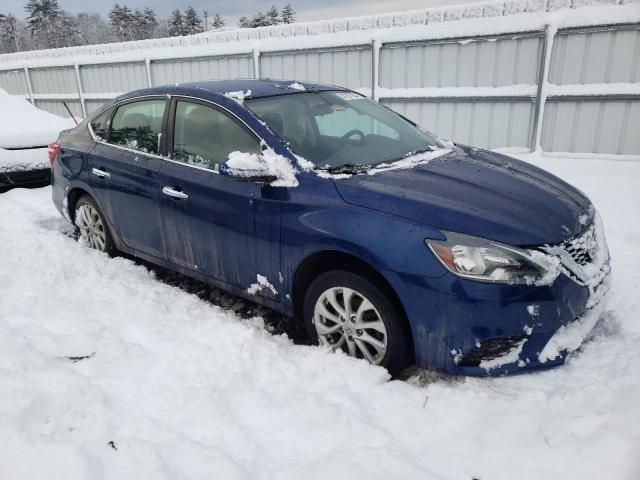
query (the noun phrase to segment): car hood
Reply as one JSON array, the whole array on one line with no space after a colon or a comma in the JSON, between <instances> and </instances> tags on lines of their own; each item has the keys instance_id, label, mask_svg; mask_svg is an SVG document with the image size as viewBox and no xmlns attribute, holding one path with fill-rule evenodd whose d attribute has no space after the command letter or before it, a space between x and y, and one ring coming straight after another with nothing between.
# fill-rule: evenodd
<instances>
[{"instance_id":1,"label":"car hood","mask_svg":"<svg viewBox=\"0 0 640 480\"><path fill-rule=\"evenodd\" d=\"M581 232L592 219L594 211L588 198L580 191L553 175L528 163L489 151L466 147L456 147L451 153L412 168L383 171L355 175L347 179L334 179L335 186L345 202L398 216L439 229L477 236L517 246L530 246L558 243Z\"/></svg>"}]
</instances>

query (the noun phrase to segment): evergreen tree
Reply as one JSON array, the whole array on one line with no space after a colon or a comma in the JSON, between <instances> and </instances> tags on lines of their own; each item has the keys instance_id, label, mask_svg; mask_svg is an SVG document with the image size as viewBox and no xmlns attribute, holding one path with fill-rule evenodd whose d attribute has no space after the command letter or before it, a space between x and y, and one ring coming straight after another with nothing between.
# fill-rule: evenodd
<instances>
[{"instance_id":1,"label":"evergreen tree","mask_svg":"<svg viewBox=\"0 0 640 480\"><path fill-rule=\"evenodd\" d=\"M271 5L273 6L268 10L267 11L265 15L265 22L269 25L276 25L280 23L280 16L278 11L275 5Z\"/></svg>"},{"instance_id":2,"label":"evergreen tree","mask_svg":"<svg viewBox=\"0 0 640 480\"><path fill-rule=\"evenodd\" d=\"M246 16L242 16L238 21L238 25L242 28L249 28L253 25L251 25L251 22Z\"/></svg>"},{"instance_id":3,"label":"evergreen tree","mask_svg":"<svg viewBox=\"0 0 640 480\"><path fill-rule=\"evenodd\" d=\"M259 27L267 26L269 25L268 20L265 14L259 11L253 17L250 22L250 26L254 28Z\"/></svg>"},{"instance_id":4,"label":"evergreen tree","mask_svg":"<svg viewBox=\"0 0 640 480\"><path fill-rule=\"evenodd\" d=\"M212 24L213 28L218 29L219 29L225 26L225 21L220 15L216 13L213 19ZM245 18L246 20L246 17L242 17Z\"/></svg>"},{"instance_id":5,"label":"evergreen tree","mask_svg":"<svg viewBox=\"0 0 640 480\"><path fill-rule=\"evenodd\" d=\"M11 14L8 15L0 14L0 52L7 53L15 52L19 51L18 43L17 26L16 17Z\"/></svg>"},{"instance_id":6,"label":"evergreen tree","mask_svg":"<svg viewBox=\"0 0 640 480\"><path fill-rule=\"evenodd\" d=\"M25 7L27 15L27 27L35 41L39 45L45 48L57 47L61 46L61 38L63 34L57 27L61 24L63 13L56 0L30 0Z\"/></svg>"},{"instance_id":7,"label":"evergreen tree","mask_svg":"<svg viewBox=\"0 0 640 480\"><path fill-rule=\"evenodd\" d=\"M122 8L117 2L109 13L109 24L120 41L132 40L133 36L131 28L132 14L129 8L123 5Z\"/></svg>"},{"instance_id":8,"label":"evergreen tree","mask_svg":"<svg viewBox=\"0 0 640 480\"><path fill-rule=\"evenodd\" d=\"M280 16L281 18L282 23L288 24L296 22L295 21L295 12L291 5L287 4L282 8Z\"/></svg>"},{"instance_id":9,"label":"evergreen tree","mask_svg":"<svg viewBox=\"0 0 640 480\"><path fill-rule=\"evenodd\" d=\"M180 10L178 9L174 9L168 21L168 32L170 36L179 36L184 35L185 28L185 24L184 19Z\"/></svg>"},{"instance_id":10,"label":"evergreen tree","mask_svg":"<svg viewBox=\"0 0 640 480\"><path fill-rule=\"evenodd\" d=\"M156 30L158 26L158 23L155 12L151 8L147 7L142 11L142 22L144 34L144 38L153 38Z\"/></svg>"},{"instance_id":11,"label":"evergreen tree","mask_svg":"<svg viewBox=\"0 0 640 480\"><path fill-rule=\"evenodd\" d=\"M185 35L190 35L203 32L202 22L199 16L193 7L189 6L185 9L184 17Z\"/></svg>"}]
</instances>

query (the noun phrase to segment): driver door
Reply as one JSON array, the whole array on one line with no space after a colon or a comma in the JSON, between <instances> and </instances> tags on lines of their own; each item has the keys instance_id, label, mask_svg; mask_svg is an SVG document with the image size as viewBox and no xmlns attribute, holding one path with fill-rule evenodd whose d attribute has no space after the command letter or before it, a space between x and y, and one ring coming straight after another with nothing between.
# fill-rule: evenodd
<instances>
[{"instance_id":1,"label":"driver door","mask_svg":"<svg viewBox=\"0 0 640 480\"><path fill-rule=\"evenodd\" d=\"M226 161L229 153L233 151L260 153L260 139L233 115L209 102L177 98L172 99L169 115L169 159L164 161L160 170L161 208L167 258L173 263L198 272L235 287L246 289L256 281L256 275L260 274L272 279L277 277L279 266L280 201L261 198L261 185L251 182L235 181L218 173L220 164ZM274 293L265 289L258 293L275 299ZM260 211L261 232L257 229L256 211ZM268 255L256 255L259 251L264 253L266 248Z\"/></svg>"}]
</instances>

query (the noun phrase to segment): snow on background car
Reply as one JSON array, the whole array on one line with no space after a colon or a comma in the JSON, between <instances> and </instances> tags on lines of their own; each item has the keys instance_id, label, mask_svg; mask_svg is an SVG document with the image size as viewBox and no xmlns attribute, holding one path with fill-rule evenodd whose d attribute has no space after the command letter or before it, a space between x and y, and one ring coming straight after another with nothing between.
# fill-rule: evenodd
<instances>
[{"instance_id":1,"label":"snow on background car","mask_svg":"<svg viewBox=\"0 0 640 480\"><path fill-rule=\"evenodd\" d=\"M69 234L71 229L51 204L50 189L13 190L0 197L0 479L46 479L222 478L229 479L289 478L448 479L640 479L640 315L640 267L639 162L519 155L584 190L602 215L612 255L613 283L605 315L583 347L572 354L565 366L545 372L504 378L453 378L416 370L407 381L390 381L385 370L322 348L294 345L286 336L267 333L262 318L245 319L159 280L154 272L125 258L109 258L78 243ZM16 126L15 137L31 144L47 139L31 133L35 119L23 135ZM12 110L17 118L27 117L29 110L21 99Z\"/></svg>"},{"instance_id":2,"label":"snow on background car","mask_svg":"<svg viewBox=\"0 0 640 480\"><path fill-rule=\"evenodd\" d=\"M43 169L50 167L47 155L47 144L55 142L60 131L74 127L76 123L70 118L65 119L35 107L25 99L7 94L4 90L0 89L0 172Z\"/></svg>"}]
</instances>

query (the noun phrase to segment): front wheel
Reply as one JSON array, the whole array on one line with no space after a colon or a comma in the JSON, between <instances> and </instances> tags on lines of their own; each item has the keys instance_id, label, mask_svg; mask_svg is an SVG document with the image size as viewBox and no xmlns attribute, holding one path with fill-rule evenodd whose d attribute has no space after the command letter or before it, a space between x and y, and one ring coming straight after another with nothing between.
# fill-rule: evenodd
<instances>
[{"instance_id":1,"label":"front wheel","mask_svg":"<svg viewBox=\"0 0 640 480\"><path fill-rule=\"evenodd\" d=\"M412 362L410 338L399 310L383 291L370 281L357 274L346 271L331 271L319 275L312 283L305 294L304 317L309 335L315 343L328 346L335 350L340 349L352 357L363 359L372 364L384 366L394 376L398 374Z\"/></svg>"},{"instance_id":2,"label":"front wheel","mask_svg":"<svg viewBox=\"0 0 640 480\"><path fill-rule=\"evenodd\" d=\"M93 199L87 195L83 195L76 203L75 218L75 224L79 231L81 241L82 241L91 248L104 252L110 255L115 254L115 245L103 215L99 208Z\"/></svg>"}]
</instances>

